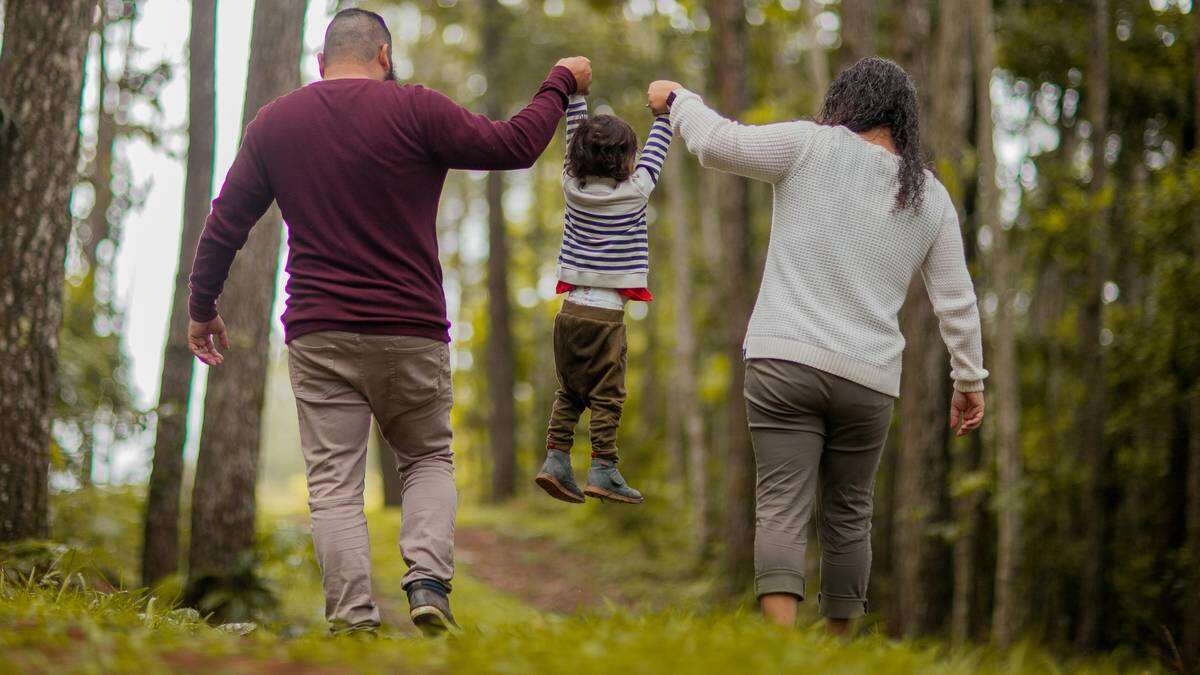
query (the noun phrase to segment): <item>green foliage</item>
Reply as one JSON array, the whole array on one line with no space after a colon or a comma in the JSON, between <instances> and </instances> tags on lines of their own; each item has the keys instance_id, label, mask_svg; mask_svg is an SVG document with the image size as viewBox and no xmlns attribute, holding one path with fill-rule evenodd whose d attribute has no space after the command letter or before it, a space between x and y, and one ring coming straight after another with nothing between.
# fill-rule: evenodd
<instances>
[{"instance_id":1,"label":"green foliage","mask_svg":"<svg viewBox=\"0 0 1200 675\"><path fill-rule=\"evenodd\" d=\"M97 299L94 272L88 272L80 278L68 280L65 286L63 305L63 322L59 337L59 385L54 417L53 467L76 477L85 485L90 482L96 449L105 450L131 437L145 426L143 416L134 404L128 378L128 360L123 351L119 329L120 316L110 305Z\"/></svg>"},{"instance_id":2,"label":"green foliage","mask_svg":"<svg viewBox=\"0 0 1200 675\"><path fill-rule=\"evenodd\" d=\"M278 605L277 592L268 581L258 573L258 561L253 554L243 556L227 573L212 573L202 574L191 580L185 588L182 599L184 606L195 608L204 616L219 624L233 621L264 620L274 619Z\"/></svg>"},{"instance_id":3,"label":"green foliage","mask_svg":"<svg viewBox=\"0 0 1200 675\"><path fill-rule=\"evenodd\" d=\"M376 592L387 623L378 639L328 636L320 612L319 574L309 558L298 549L303 531L292 514L273 514L263 519L259 546L264 579L297 601L283 603L276 620L256 629L246 624L211 625L198 611L178 608L164 594L106 588L75 582L77 571L89 566L88 552L38 541L20 547L22 560L38 561L19 574L9 574L16 548L0 552L0 644L4 672L286 672L330 669L367 673L656 673L671 672L1008 673L1079 672L1084 673L1157 672L1126 657L1064 663L1026 645L1005 653L982 648L951 650L933 643L899 643L870 632L848 643L828 637L816 625L790 632L766 624L753 612L716 609L645 611L612 605L569 617L540 612L480 583L471 573L472 564L455 580L454 606L466 629L461 636L435 640L418 639L403 621L403 593L394 583L404 566L394 543L399 524L395 513L371 513L372 541L376 566ZM511 507L497 511L471 509L464 516L464 526L495 525L518 537L551 537L608 567L597 575L630 574L639 566L656 579L658 600L684 606L692 596L671 574L673 555L663 550L653 559L616 529L604 532L611 546L569 528L570 511ZM91 491L75 496L78 503L93 498L99 506L112 497ZM83 541L93 536L86 532L64 534Z\"/></svg>"},{"instance_id":4,"label":"green foliage","mask_svg":"<svg viewBox=\"0 0 1200 675\"><path fill-rule=\"evenodd\" d=\"M144 492L140 487L120 487L89 488L54 493L51 498L51 537L69 547L86 552L93 563L104 575L108 583L120 587L135 586L139 578L137 574L141 548L141 525L143 516Z\"/></svg>"}]
</instances>

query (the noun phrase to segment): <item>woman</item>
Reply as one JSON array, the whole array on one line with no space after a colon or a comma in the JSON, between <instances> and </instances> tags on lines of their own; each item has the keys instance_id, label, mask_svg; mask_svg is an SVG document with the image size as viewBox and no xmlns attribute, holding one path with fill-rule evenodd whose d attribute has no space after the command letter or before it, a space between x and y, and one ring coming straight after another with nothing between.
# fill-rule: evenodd
<instances>
[{"instance_id":1,"label":"woman","mask_svg":"<svg viewBox=\"0 0 1200 675\"><path fill-rule=\"evenodd\" d=\"M747 127L723 118L678 83L661 80L650 85L648 102L655 113L669 111L673 128L704 166L770 183L774 189L772 228L763 279L745 339L747 409L757 464L755 583L762 613L770 620L791 627L805 593L805 532L819 490L819 530L822 553L820 607L830 632L845 633L851 620L864 615L871 560L870 531L874 480L900 381L903 341L897 318L913 275L921 272L949 351L954 389L949 420L960 436L979 426L984 413L981 335L975 295L965 262L956 211L945 189L922 165L915 86L901 67L881 58L867 58L841 73L829 88L818 123L802 121Z\"/></svg>"}]
</instances>

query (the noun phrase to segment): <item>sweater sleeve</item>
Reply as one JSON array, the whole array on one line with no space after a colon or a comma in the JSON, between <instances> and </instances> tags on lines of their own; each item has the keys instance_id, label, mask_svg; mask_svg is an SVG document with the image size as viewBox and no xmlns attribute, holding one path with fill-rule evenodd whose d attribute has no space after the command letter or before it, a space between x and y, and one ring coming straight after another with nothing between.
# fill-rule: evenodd
<instances>
[{"instance_id":1,"label":"sweater sleeve","mask_svg":"<svg viewBox=\"0 0 1200 675\"><path fill-rule=\"evenodd\" d=\"M566 109L565 140L564 144L565 154L569 154L570 145L580 124L588 118L588 109L586 97L582 95L576 94L570 97Z\"/></svg>"},{"instance_id":2,"label":"sweater sleeve","mask_svg":"<svg viewBox=\"0 0 1200 675\"><path fill-rule=\"evenodd\" d=\"M699 96L692 92L681 89L676 91L670 114L671 124L684 141L689 151L697 155L702 166L771 183L778 182L795 165L807 148L813 136L814 123L808 122L793 122L754 126L743 125L723 117L707 106Z\"/></svg>"},{"instance_id":3,"label":"sweater sleeve","mask_svg":"<svg viewBox=\"0 0 1200 675\"><path fill-rule=\"evenodd\" d=\"M192 319L201 322L212 320L217 314L216 304L236 254L245 244L251 230L270 206L274 198L265 169L257 150L261 113L246 128L242 143L211 210L198 243L190 279L189 315Z\"/></svg>"},{"instance_id":4,"label":"sweater sleeve","mask_svg":"<svg viewBox=\"0 0 1200 675\"><path fill-rule=\"evenodd\" d=\"M657 184L663 168L673 135L669 117L665 114L656 117L649 131L646 142L641 151L636 164L635 177L645 194L649 195Z\"/></svg>"},{"instance_id":5,"label":"sweater sleeve","mask_svg":"<svg viewBox=\"0 0 1200 675\"><path fill-rule=\"evenodd\" d=\"M950 354L951 374L956 390L966 392L982 391L988 372L983 366L981 326L973 284L967 268L957 214L952 204L948 203L940 229L923 263L921 271L928 295L938 319L941 336Z\"/></svg>"},{"instance_id":6,"label":"sweater sleeve","mask_svg":"<svg viewBox=\"0 0 1200 675\"><path fill-rule=\"evenodd\" d=\"M576 84L573 74L565 67L555 66L529 104L508 121L493 121L482 115L472 113L439 92L425 88L417 115L423 128L427 148L435 161L451 169L483 170L505 170L527 168L533 165L552 139L569 97L575 92Z\"/></svg>"}]
</instances>

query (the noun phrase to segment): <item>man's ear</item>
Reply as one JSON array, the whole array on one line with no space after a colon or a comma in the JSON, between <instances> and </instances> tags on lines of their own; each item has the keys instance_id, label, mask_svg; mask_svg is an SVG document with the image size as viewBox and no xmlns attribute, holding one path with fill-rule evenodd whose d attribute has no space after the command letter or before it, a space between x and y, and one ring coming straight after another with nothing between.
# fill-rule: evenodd
<instances>
[{"instance_id":1,"label":"man's ear","mask_svg":"<svg viewBox=\"0 0 1200 675\"><path fill-rule=\"evenodd\" d=\"M390 78L388 77L392 72L392 65L388 45L385 44L380 47L377 57L377 61L383 71L385 80Z\"/></svg>"},{"instance_id":2,"label":"man's ear","mask_svg":"<svg viewBox=\"0 0 1200 675\"><path fill-rule=\"evenodd\" d=\"M323 52L318 52L317 56L319 76L324 79L325 73L325 61Z\"/></svg>"}]
</instances>

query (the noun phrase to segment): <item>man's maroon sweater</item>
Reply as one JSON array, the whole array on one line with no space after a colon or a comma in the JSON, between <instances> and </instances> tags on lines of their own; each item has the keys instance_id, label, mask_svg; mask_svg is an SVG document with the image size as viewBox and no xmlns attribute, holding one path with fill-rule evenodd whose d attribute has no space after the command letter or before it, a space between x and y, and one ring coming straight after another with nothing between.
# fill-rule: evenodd
<instances>
[{"instance_id":1,"label":"man's maroon sweater","mask_svg":"<svg viewBox=\"0 0 1200 675\"><path fill-rule=\"evenodd\" d=\"M555 66L529 105L508 121L497 122L469 112L440 93L423 87L364 79L321 80L265 105L245 130L241 147L212 209L199 243L190 280L190 315L195 321L210 321L217 313L216 302L235 256L264 212L276 199L288 228L287 306L283 319L287 341L316 330L412 335L448 341L448 322L436 233L436 213L448 169L503 170L530 167L550 142L576 83L570 70Z\"/></svg>"}]
</instances>

